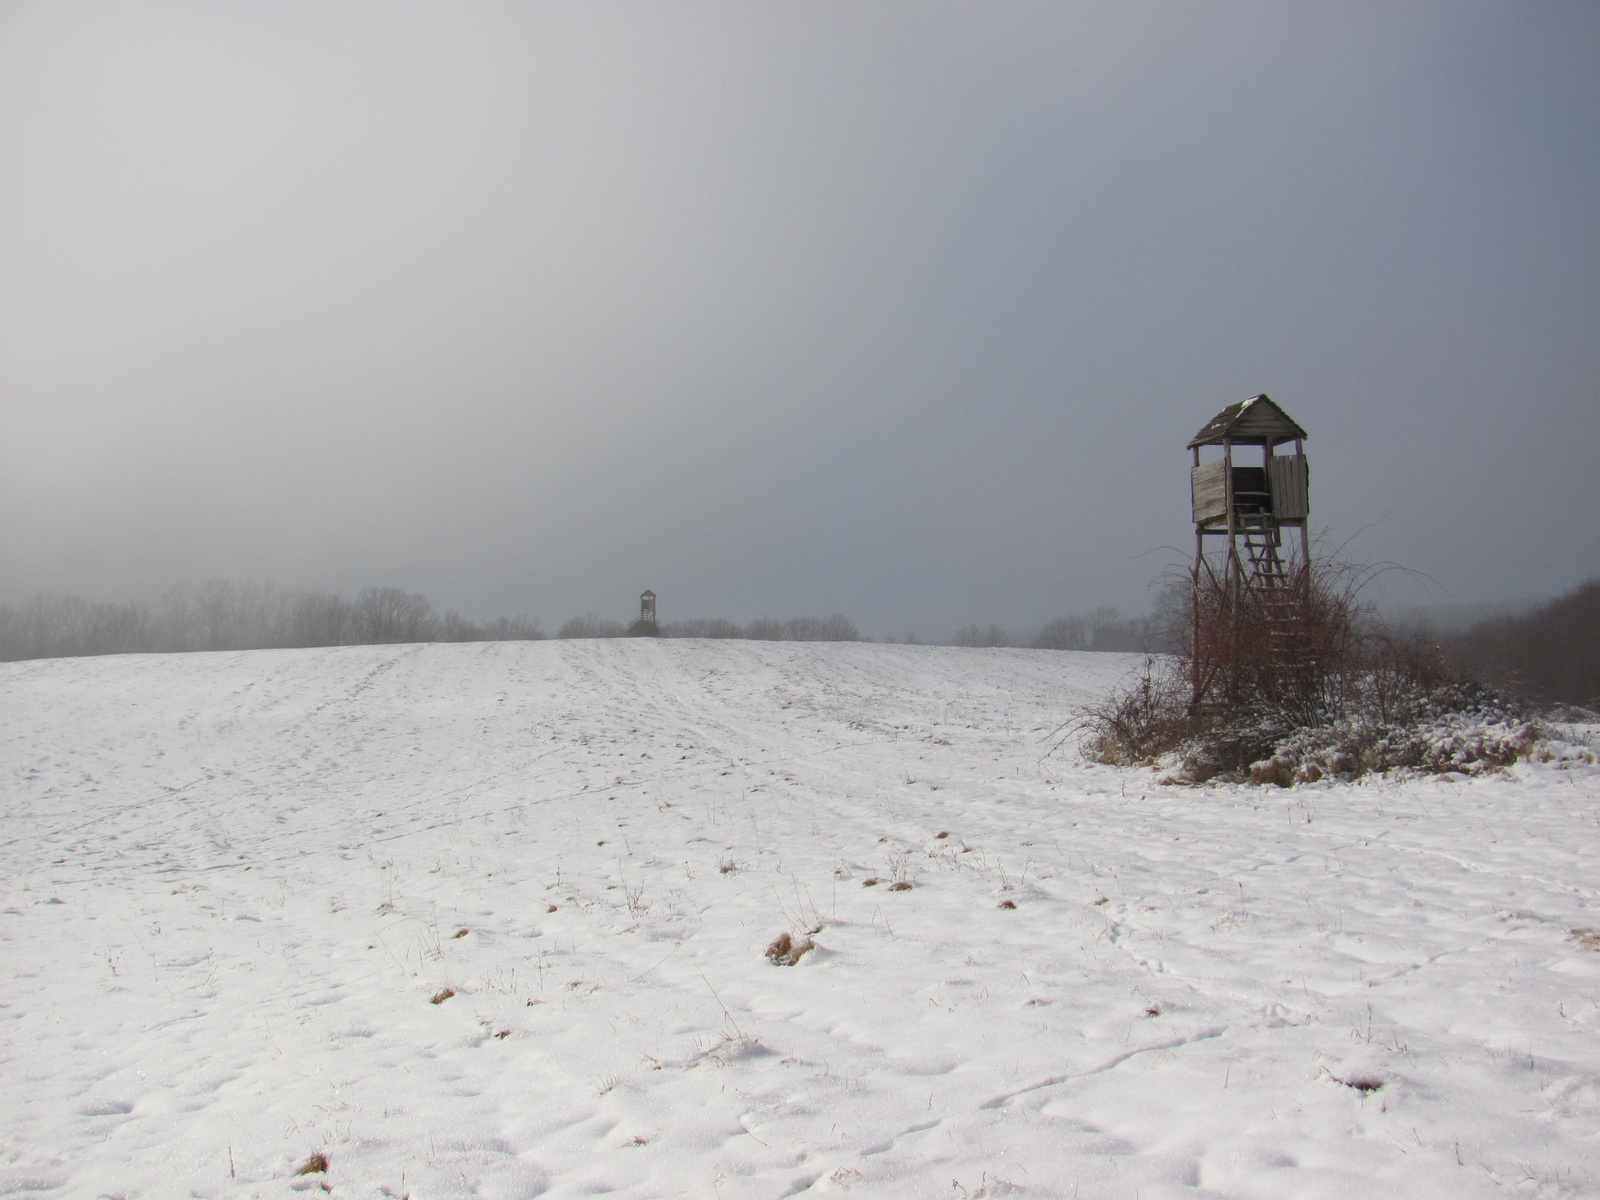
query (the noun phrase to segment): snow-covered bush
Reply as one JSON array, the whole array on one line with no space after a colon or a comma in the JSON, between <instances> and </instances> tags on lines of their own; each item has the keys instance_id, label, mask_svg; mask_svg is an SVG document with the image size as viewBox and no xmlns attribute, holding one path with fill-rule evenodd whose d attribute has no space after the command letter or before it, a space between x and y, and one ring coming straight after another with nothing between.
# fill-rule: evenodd
<instances>
[{"instance_id":1,"label":"snow-covered bush","mask_svg":"<svg viewBox=\"0 0 1600 1200\"><path fill-rule=\"evenodd\" d=\"M1437 647L1416 635L1399 635L1376 625L1356 597L1367 576L1345 566L1304 568L1282 588L1268 592L1224 589L1213 577L1194 576L1186 630L1177 633L1178 655L1152 657L1128 684L1083 714L1089 758L1117 765L1166 763L1177 777L1196 782L1217 778L1283 785L1399 769L1429 772L1474 771L1508 764L1527 755L1543 733L1518 702L1450 673Z\"/></svg>"}]
</instances>

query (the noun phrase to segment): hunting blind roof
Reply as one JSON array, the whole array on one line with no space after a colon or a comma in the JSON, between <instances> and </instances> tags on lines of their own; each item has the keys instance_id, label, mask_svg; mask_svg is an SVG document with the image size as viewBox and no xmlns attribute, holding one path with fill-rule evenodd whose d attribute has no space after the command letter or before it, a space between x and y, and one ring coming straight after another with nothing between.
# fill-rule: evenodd
<instances>
[{"instance_id":1,"label":"hunting blind roof","mask_svg":"<svg viewBox=\"0 0 1600 1200\"><path fill-rule=\"evenodd\" d=\"M1251 445L1276 445L1282 442L1306 438L1307 434L1268 396L1261 394L1231 405L1211 419L1188 444L1189 449L1230 441L1234 444Z\"/></svg>"}]
</instances>

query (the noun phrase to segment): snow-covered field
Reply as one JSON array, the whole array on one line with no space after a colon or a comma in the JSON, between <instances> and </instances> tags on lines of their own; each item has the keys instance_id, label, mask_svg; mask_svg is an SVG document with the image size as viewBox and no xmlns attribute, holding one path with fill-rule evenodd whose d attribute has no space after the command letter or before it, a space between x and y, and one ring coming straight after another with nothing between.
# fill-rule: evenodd
<instances>
[{"instance_id":1,"label":"snow-covered field","mask_svg":"<svg viewBox=\"0 0 1600 1200\"><path fill-rule=\"evenodd\" d=\"M0 965L0 1193L82 1197L473 1196L774 1197L809 1192L901 1197L1442 1197L1600 1195L1600 951L1600 793L1594 766L1543 762L1489 777L1274 789L1161 787L1152 773L1087 766L1050 734L1132 664L1125 656L868 645L622 641L378 647L45 661L0 666ZM763 957L775 934L811 932L818 947L788 967ZM327 1155L325 1174L294 1174L314 1151Z\"/></svg>"}]
</instances>

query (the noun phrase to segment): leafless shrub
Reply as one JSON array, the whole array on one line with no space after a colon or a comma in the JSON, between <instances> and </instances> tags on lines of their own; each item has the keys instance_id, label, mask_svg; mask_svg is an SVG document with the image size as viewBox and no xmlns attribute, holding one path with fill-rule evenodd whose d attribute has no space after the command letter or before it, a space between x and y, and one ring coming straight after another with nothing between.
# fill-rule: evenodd
<instances>
[{"instance_id":1,"label":"leafless shrub","mask_svg":"<svg viewBox=\"0 0 1600 1200\"><path fill-rule=\"evenodd\" d=\"M678 638L741 639L771 641L861 641L859 632L852 622L842 614L834 614L826 618L798 617L783 621L772 618L760 618L742 626L723 618L682 620L661 626L658 631L659 637Z\"/></svg>"},{"instance_id":2,"label":"leafless shrub","mask_svg":"<svg viewBox=\"0 0 1600 1200\"><path fill-rule=\"evenodd\" d=\"M816 947L816 943L807 937L796 940L787 931L778 935L765 950L765 955L774 965L791 966L796 965L802 956Z\"/></svg>"},{"instance_id":3,"label":"leafless shrub","mask_svg":"<svg viewBox=\"0 0 1600 1200\"><path fill-rule=\"evenodd\" d=\"M1165 648L1167 643L1165 627L1160 615L1126 618L1115 608L1101 607L1090 613L1071 617L1059 617L1046 624L1030 642L1031 647L1040 649L1123 652L1151 652Z\"/></svg>"},{"instance_id":4,"label":"leafless shrub","mask_svg":"<svg viewBox=\"0 0 1600 1200\"><path fill-rule=\"evenodd\" d=\"M1195 728L1190 708L1191 689L1179 665L1171 659L1148 657L1132 682L1086 711L1088 735L1084 749L1092 760L1113 765L1148 765L1183 742Z\"/></svg>"},{"instance_id":5,"label":"leafless shrub","mask_svg":"<svg viewBox=\"0 0 1600 1200\"><path fill-rule=\"evenodd\" d=\"M746 628L734 622L720 618L713 619L692 619L669 623L661 627L662 636L672 638L732 639L747 637Z\"/></svg>"},{"instance_id":6,"label":"leafless shrub","mask_svg":"<svg viewBox=\"0 0 1600 1200\"><path fill-rule=\"evenodd\" d=\"M585 615L568 619L559 629L557 637L561 639L602 638L614 638L624 636L625 630L620 621L600 617L593 613Z\"/></svg>"},{"instance_id":7,"label":"leafless shrub","mask_svg":"<svg viewBox=\"0 0 1600 1200\"><path fill-rule=\"evenodd\" d=\"M1013 635L996 624L992 624L986 629L974 624L962 628L957 631L953 640L956 646L972 648L992 648L1014 646L1017 642Z\"/></svg>"},{"instance_id":8,"label":"leafless shrub","mask_svg":"<svg viewBox=\"0 0 1600 1200\"><path fill-rule=\"evenodd\" d=\"M784 629L785 640L824 642L853 642L861 640L859 632L852 622L842 614L836 613L826 618L793 618L786 622Z\"/></svg>"},{"instance_id":9,"label":"leafless shrub","mask_svg":"<svg viewBox=\"0 0 1600 1200\"><path fill-rule=\"evenodd\" d=\"M442 619L439 635L440 640L450 642L511 641L542 640L547 637L540 622L524 615L513 618L501 617L482 622L470 620L452 609Z\"/></svg>"}]
</instances>

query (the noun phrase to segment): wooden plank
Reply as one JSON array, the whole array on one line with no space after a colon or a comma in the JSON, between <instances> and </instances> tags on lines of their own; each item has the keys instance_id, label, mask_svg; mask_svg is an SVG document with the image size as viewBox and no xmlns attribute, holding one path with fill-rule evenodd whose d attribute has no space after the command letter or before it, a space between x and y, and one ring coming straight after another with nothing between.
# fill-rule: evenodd
<instances>
[{"instance_id":1,"label":"wooden plank","mask_svg":"<svg viewBox=\"0 0 1600 1200\"><path fill-rule=\"evenodd\" d=\"M1193 519L1197 526L1226 516L1226 463L1219 461L1192 468L1191 481Z\"/></svg>"},{"instance_id":2,"label":"wooden plank","mask_svg":"<svg viewBox=\"0 0 1600 1200\"><path fill-rule=\"evenodd\" d=\"M1273 514L1279 520L1290 521L1307 519L1309 513L1308 466L1304 454L1273 456L1267 460Z\"/></svg>"}]
</instances>

